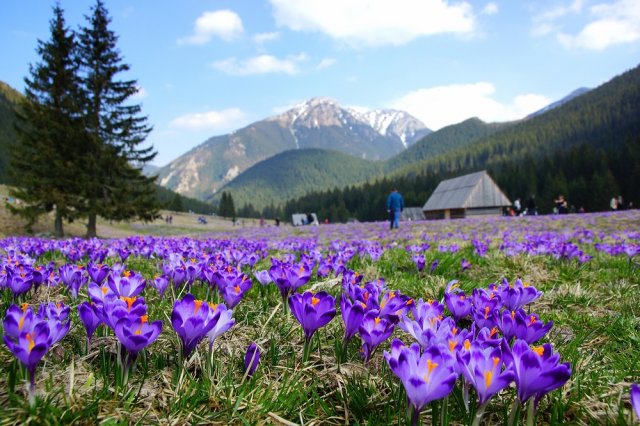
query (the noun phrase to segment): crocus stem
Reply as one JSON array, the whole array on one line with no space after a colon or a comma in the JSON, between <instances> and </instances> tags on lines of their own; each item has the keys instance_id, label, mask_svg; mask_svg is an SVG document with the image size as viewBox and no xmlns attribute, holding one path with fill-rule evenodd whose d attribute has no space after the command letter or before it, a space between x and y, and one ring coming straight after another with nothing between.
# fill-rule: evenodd
<instances>
[{"instance_id":1,"label":"crocus stem","mask_svg":"<svg viewBox=\"0 0 640 426\"><path fill-rule=\"evenodd\" d=\"M28 395L28 399L30 407L35 407L36 397L35 372L35 367L33 370L29 369L29 374Z\"/></svg>"},{"instance_id":2,"label":"crocus stem","mask_svg":"<svg viewBox=\"0 0 640 426\"><path fill-rule=\"evenodd\" d=\"M415 426L419 425L420 413L421 412L414 407L412 407L411 425L414 426Z\"/></svg>"},{"instance_id":3,"label":"crocus stem","mask_svg":"<svg viewBox=\"0 0 640 426\"><path fill-rule=\"evenodd\" d=\"M449 422L448 413L448 396L443 399L442 400L441 407L441 411L440 422L441 426L447 426Z\"/></svg>"},{"instance_id":4,"label":"crocus stem","mask_svg":"<svg viewBox=\"0 0 640 426\"><path fill-rule=\"evenodd\" d=\"M305 338L305 341L303 353L303 363L306 363L308 360L310 355L311 343L312 338Z\"/></svg>"},{"instance_id":5,"label":"crocus stem","mask_svg":"<svg viewBox=\"0 0 640 426\"><path fill-rule=\"evenodd\" d=\"M345 338L344 338L342 342L342 344L340 356L340 362L346 362L347 357L347 353L349 341Z\"/></svg>"},{"instance_id":6,"label":"crocus stem","mask_svg":"<svg viewBox=\"0 0 640 426\"><path fill-rule=\"evenodd\" d=\"M515 423L516 417L520 407L518 398L517 400L516 398L511 406L511 411L509 416L508 425L509 426L513 426Z\"/></svg>"},{"instance_id":7,"label":"crocus stem","mask_svg":"<svg viewBox=\"0 0 640 426\"><path fill-rule=\"evenodd\" d=\"M531 398L528 405L527 410L527 418L526 425L528 426L532 426L534 425L535 415L535 403L534 399L536 398Z\"/></svg>"},{"instance_id":8,"label":"crocus stem","mask_svg":"<svg viewBox=\"0 0 640 426\"><path fill-rule=\"evenodd\" d=\"M472 426L479 426L482 417L486 408L487 404L488 403L486 403L479 406L476 412Z\"/></svg>"}]
</instances>

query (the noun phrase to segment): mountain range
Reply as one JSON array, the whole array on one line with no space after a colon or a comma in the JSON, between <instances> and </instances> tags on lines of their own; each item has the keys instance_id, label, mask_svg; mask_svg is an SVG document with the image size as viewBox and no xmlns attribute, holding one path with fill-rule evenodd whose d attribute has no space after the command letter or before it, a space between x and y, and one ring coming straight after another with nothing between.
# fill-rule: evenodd
<instances>
[{"instance_id":1,"label":"mountain range","mask_svg":"<svg viewBox=\"0 0 640 426\"><path fill-rule=\"evenodd\" d=\"M422 122L403 111L391 110L367 110L343 107L330 98L313 98L282 113L251 124L230 134L212 137L157 171L159 184L182 194L203 199L210 199L224 186L253 165L288 150L303 150L307 148L315 148L333 150L366 160L385 160L411 146L418 140L431 132Z\"/></svg>"}]
</instances>

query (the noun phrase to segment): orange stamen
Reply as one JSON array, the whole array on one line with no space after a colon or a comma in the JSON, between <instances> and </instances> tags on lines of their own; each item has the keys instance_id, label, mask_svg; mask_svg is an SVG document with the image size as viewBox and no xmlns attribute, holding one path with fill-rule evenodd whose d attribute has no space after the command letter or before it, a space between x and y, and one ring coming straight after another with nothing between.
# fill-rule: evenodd
<instances>
[{"instance_id":1,"label":"orange stamen","mask_svg":"<svg viewBox=\"0 0 640 426\"><path fill-rule=\"evenodd\" d=\"M320 299L315 297L312 297L311 302L313 306L317 305L319 303Z\"/></svg>"},{"instance_id":2,"label":"orange stamen","mask_svg":"<svg viewBox=\"0 0 640 426\"><path fill-rule=\"evenodd\" d=\"M196 299L195 301L194 299L194 314L196 314L201 307L203 303L203 301L201 300Z\"/></svg>"},{"instance_id":3,"label":"orange stamen","mask_svg":"<svg viewBox=\"0 0 640 426\"><path fill-rule=\"evenodd\" d=\"M28 341L28 349L30 353L31 351L35 345L35 342L34 342L32 337L30 333L28 333L26 334L26 338Z\"/></svg>"},{"instance_id":4,"label":"orange stamen","mask_svg":"<svg viewBox=\"0 0 640 426\"><path fill-rule=\"evenodd\" d=\"M487 371L484 372L485 385L488 389L490 385L491 385L493 373L492 372L493 371Z\"/></svg>"}]
</instances>

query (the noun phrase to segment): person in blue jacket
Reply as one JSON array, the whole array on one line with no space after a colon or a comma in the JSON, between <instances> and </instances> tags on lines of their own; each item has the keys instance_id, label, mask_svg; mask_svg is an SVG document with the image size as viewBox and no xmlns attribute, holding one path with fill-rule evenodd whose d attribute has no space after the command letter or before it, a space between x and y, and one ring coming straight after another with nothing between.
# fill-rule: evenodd
<instances>
[{"instance_id":1,"label":"person in blue jacket","mask_svg":"<svg viewBox=\"0 0 640 426\"><path fill-rule=\"evenodd\" d=\"M404 201L402 196L395 187L393 188L387 199L386 205L389 215L390 225L390 229L399 228L400 215L404 208Z\"/></svg>"}]
</instances>

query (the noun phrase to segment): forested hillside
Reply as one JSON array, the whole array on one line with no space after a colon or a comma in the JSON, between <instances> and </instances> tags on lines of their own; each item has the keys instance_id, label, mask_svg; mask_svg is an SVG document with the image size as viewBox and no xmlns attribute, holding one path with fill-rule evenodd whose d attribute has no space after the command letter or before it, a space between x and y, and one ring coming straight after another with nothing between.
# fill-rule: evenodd
<instances>
[{"instance_id":1,"label":"forested hillside","mask_svg":"<svg viewBox=\"0 0 640 426\"><path fill-rule=\"evenodd\" d=\"M15 120L15 112L22 95L5 83L0 82L0 183L7 183L8 180L6 172L8 163L8 147L11 142L15 141L16 135L14 126Z\"/></svg>"},{"instance_id":2,"label":"forested hillside","mask_svg":"<svg viewBox=\"0 0 640 426\"><path fill-rule=\"evenodd\" d=\"M335 151L315 149L289 150L255 165L224 187L224 191L231 193L236 206L245 206L250 204L258 210L261 210L269 205L291 199L319 189L324 190L335 187L341 188L354 182L364 182L380 174L382 170L382 163L371 162Z\"/></svg>"},{"instance_id":3,"label":"forested hillside","mask_svg":"<svg viewBox=\"0 0 640 426\"><path fill-rule=\"evenodd\" d=\"M478 140L493 134L514 124L513 122L505 123L486 123L477 118L470 118L460 123L448 126L426 136L412 146L385 162L385 171L392 172L401 168L407 168L412 165L419 165L425 161L436 156L458 148L462 149Z\"/></svg>"}]
</instances>

